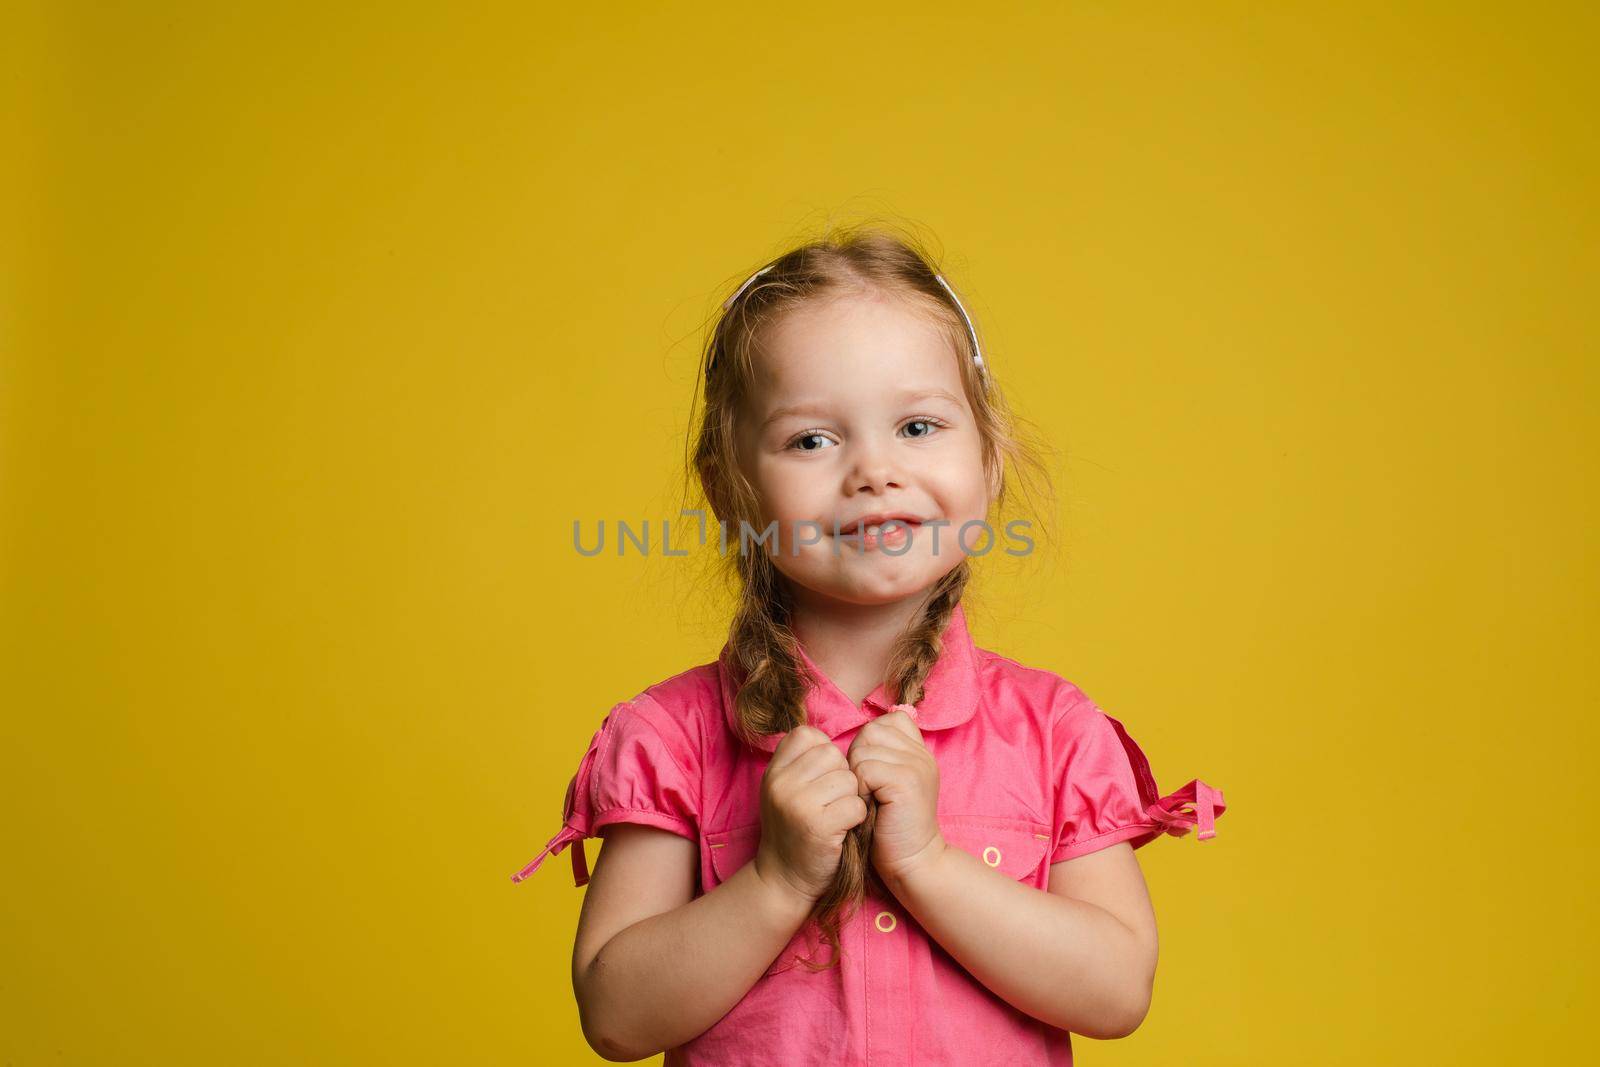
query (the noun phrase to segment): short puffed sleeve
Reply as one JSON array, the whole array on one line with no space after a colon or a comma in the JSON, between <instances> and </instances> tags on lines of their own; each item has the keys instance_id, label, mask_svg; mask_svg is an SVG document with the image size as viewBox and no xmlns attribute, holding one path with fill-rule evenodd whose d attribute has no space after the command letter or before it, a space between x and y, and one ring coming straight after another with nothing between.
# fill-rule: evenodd
<instances>
[{"instance_id":1,"label":"short puffed sleeve","mask_svg":"<svg viewBox=\"0 0 1600 1067\"><path fill-rule=\"evenodd\" d=\"M536 871L546 857L571 846L575 886L583 886L590 878L582 842L612 823L627 822L658 828L697 840L699 819L698 758L683 726L647 693L613 706L594 734L567 788L562 811L563 826L532 861L511 877L518 883Z\"/></svg>"},{"instance_id":2,"label":"short puffed sleeve","mask_svg":"<svg viewBox=\"0 0 1600 1067\"><path fill-rule=\"evenodd\" d=\"M1049 863L1080 857L1125 840L1137 849L1164 833L1182 837L1198 825L1197 840L1215 837L1214 820L1225 811L1222 793L1197 778L1171 794L1161 796L1145 755L1119 722L1077 690L1053 716L1051 744L1055 794L1054 832Z\"/></svg>"}]
</instances>

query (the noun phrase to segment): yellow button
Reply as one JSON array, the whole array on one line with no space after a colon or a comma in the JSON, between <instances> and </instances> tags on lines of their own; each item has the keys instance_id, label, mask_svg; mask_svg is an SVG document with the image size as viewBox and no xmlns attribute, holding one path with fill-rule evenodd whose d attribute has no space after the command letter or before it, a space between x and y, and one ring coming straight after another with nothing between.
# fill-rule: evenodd
<instances>
[{"instance_id":1,"label":"yellow button","mask_svg":"<svg viewBox=\"0 0 1600 1067\"><path fill-rule=\"evenodd\" d=\"M985 848L983 855L983 859L986 864L992 867L996 867L1000 864L1001 856L1000 850L992 845Z\"/></svg>"},{"instance_id":2,"label":"yellow button","mask_svg":"<svg viewBox=\"0 0 1600 1067\"><path fill-rule=\"evenodd\" d=\"M890 911L882 911L876 916L875 923L877 929L881 932L887 933L893 931L897 925L897 919Z\"/></svg>"}]
</instances>

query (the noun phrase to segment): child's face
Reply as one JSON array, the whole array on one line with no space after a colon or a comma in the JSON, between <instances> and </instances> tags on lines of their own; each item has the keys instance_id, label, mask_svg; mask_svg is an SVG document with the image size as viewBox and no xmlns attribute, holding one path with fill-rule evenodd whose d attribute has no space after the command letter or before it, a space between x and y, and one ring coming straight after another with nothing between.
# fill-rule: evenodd
<instances>
[{"instance_id":1,"label":"child's face","mask_svg":"<svg viewBox=\"0 0 1600 1067\"><path fill-rule=\"evenodd\" d=\"M843 296L789 313L770 330L739 425L739 459L761 502L760 530L776 519L779 539L773 562L800 590L852 604L881 604L903 599L926 589L965 559L956 537L964 522L986 519L993 494L983 469L981 440L964 391L955 350L934 326L897 299L872 293ZM871 547L833 536L835 525L847 532L856 520L876 514L949 522L937 530L937 555L932 527L912 527L908 538ZM989 541L981 526L967 531L966 543L978 551ZM752 543L747 551L770 551Z\"/></svg>"}]
</instances>

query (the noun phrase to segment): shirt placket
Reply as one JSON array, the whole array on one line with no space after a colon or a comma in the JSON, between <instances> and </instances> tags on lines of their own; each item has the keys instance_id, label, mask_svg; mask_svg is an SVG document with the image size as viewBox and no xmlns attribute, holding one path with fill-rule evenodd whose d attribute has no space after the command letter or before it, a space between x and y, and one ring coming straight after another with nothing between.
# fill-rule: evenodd
<instances>
[{"instance_id":1,"label":"shirt placket","mask_svg":"<svg viewBox=\"0 0 1600 1067\"><path fill-rule=\"evenodd\" d=\"M869 895L864 898L861 918L866 1009L865 1013L866 1063L869 1067L902 1067L910 1062L912 1036L909 1030L911 992L909 930L907 916L898 902Z\"/></svg>"}]
</instances>

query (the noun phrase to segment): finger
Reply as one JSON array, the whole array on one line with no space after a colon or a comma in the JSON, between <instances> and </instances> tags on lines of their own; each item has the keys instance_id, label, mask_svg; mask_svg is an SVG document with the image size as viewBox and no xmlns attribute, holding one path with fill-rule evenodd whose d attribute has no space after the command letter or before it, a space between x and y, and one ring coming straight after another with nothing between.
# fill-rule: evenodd
<instances>
[{"instance_id":1,"label":"finger","mask_svg":"<svg viewBox=\"0 0 1600 1067\"><path fill-rule=\"evenodd\" d=\"M907 752L914 752L926 749L919 739L907 735L892 724L876 725L883 720L875 720L860 729L850 748L854 748L857 744L868 745L879 745L898 749Z\"/></svg>"},{"instance_id":2,"label":"finger","mask_svg":"<svg viewBox=\"0 0 1600 1067\"><path fill-rule=\"evenodd\" d=\"M807 751L823 743L831 743L831 739L821 730L808 725L800 725L791 730L778 742L769 766L781 768L796 759Z\"/></svg>"},{"instance_id":3,"label":"finger","mask_svg":"<svg viewBox=\"0 0 1600 1067\"><path fill-rule=\"evenodd\" d=\"M819 806L824 806L843 797L859 795L859 781L854 771L847 767L840 767L823 774L807 785L804 795L807 800Z\"/></svg>"},{"instance_id":4,"label":"finger","mask_svg":"<svg viewBox=\"0 0 1600 1067\"><path fill-rule=\"evenodd\" d=\"M863 761L875 759L887 763L898 765L912 766L915 754L900 748L876 744L852 745L848 758L851 769L858 771L860 765Z\"/></svg>"},{"instance_id":5,"label":"finger","mask_svg":"<svg viewBox=\"0 0 1600 1067\"><path fill-rule=\"evenodd\" d=\"M860 824L866 818L868 807L864 797L853 792L849 795L833 801L824 807L823 812L824 823L830 832L850 829Z\"/></svg>"},{"instance_id":6,"label":"finger","mask_svg":"<svg viewBox=\"0 0 1600 1067\"><path fill-rule=\"evenodd\" d=\"M834 770L848 770L848 764L843 754L832 740L828 740L807 749L779 770L785 777L802 784L810 783Z\"/></svg>"},{"instance_id":7,"label":"finger","mask_svg":"<svg viewBox=\"0 0 1600 1067\"><path fill-rule=\"evenodd\" d=\"M863 788L863 794L879 795L880 790L896 791L911 784L915 777L914 770L904 765L889 762L879 759L866 759L855 766L854 770Z\"/></svg>"},{"instance_id":8,"label":"finger","mask_svg":"<svg viewBox=\"0 0 1600 1067\"><path fill-rule=\"evenodd\" d=\"M913 718L904 711L895 711L879 717L873 721L897 732L920 745L924 743L920 729Z\"/></svg>"}]
</instances>

